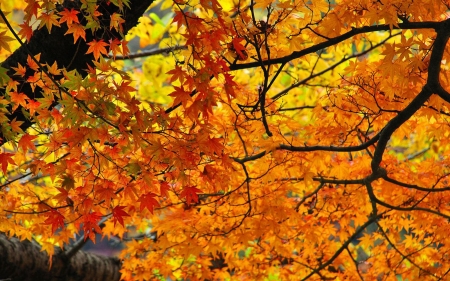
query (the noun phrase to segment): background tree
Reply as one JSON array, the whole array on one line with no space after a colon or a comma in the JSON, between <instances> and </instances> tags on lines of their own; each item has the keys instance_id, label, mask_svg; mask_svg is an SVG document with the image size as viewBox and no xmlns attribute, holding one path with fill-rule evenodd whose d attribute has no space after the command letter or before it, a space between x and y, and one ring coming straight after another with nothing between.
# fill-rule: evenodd
<instances>
[{"instance_id":1,"label":"background tree","mask_svg":"<svg viewBox=\"0 0 450 281\"><path fill-rule=\"evenodd\" d=\"M447 239L449 228L449 144L448 41L450 30L447 1L191 1L75 1L30 1L2 3L0 28L1 88L0 106L1 140L0 230L12 239L0 235L0 278L29 279L39 275L46 279L87 280L118 280L139 280L162 279L217 280L393 280L447 280L450 270ZM118 259L101 257L79 251L87 239L95 240L96 233L127 243ZM156 44L159 49L129 52L129 41L143 48ZM73 242L75 233L85 233L81 240Z\"/></svg>"}]
</instances>

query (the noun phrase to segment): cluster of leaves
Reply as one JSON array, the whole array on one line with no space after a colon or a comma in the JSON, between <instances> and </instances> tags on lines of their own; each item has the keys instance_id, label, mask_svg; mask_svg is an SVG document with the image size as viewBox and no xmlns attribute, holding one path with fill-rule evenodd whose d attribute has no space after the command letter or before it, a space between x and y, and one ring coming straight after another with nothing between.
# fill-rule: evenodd
<instances>
[{"instance_id":1,"label":"cluster of leaves","mask_svg":"<svg viewBox=\"0 0 450 281\"><path fill-rule=\"evenodd\" d=\"M0 231L25 239L37 239L51 256L55 246L63 247L82 229L85 239L95 240L95 234L129 240L121 255L123 280L139 280L168 277L195 280L273 279L286 280L354 280L389 280L395 278L430 280L448 278L450 246L447 241L450 215L448 122L450 113L448 75L449 2L443 1L352 1L277 1L175 0L155 1L134 29L127 33L125 15L133 0L79 1L79 6L66 6L52 0L2 2L3 20L0 24L0 59L10 57L15 49L33 39L33 28L46 29L51 34L62 28L75 46L86 44L85 53L93 59L80 70L70 68L71 62L43 61L40 54L29 53L25 63L0 68L0 125L3 146L0 155ZM157 43L161 51L130 53L127 42L138 40L141 48ZM23 10L23 23L15 26L13 16Z\"/></svg>"}]
</instances>

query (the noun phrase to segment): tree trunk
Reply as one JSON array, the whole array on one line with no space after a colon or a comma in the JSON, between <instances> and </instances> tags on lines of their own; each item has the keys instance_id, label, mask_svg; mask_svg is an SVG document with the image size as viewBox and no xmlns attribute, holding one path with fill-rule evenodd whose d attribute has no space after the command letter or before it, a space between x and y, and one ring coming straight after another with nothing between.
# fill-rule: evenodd
<instances>
[{"instance_id":1,"label":"tree trunk","mask_svg":"<svg viewBox=\"0 0 450 281\"><path fill-rule=\"evenodd\" d=\"M90 281L99 281L103 280L108 281L120 280L120 261L116 258L106 257L79 251L69 259L58 249L52 259L52 267L49 269L49 258L46 252L42 252L39 246L27 240L21 242L16 238L8 238L4 234L0 234L0 280L23 281L47 280L50 281L64 280L69 281Z\"/></svg>"}]
</instances>

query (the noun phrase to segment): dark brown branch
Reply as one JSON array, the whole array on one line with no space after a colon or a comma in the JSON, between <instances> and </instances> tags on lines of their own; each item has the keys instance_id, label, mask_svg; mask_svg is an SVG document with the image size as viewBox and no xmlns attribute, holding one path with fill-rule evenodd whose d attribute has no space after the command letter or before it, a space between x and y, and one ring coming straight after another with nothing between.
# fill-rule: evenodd
<instances>
[{"instance_id":1,"label":"dark brown branch","mask_svg":"<svg viewBox=\"0 0 450 281\"><path fill-rule=\"evenodd\" d=\"M289 55L284 57L268 60L262 62L265 65L269 65L286 63L292 60L299 58L308 54L314 53L328 47L339 44L339 43L348 39L356 35L366 33L378 31L386 31L394 29L437 29L442 24L438 22L409 22L407 23L400 23L398 27L394 26L385 25L367 26L359 28L354 28L350 31L339 36L332 38L329 40L304 49L300 51L296 51ZM230 66L230 70L235 70L253 68L261 66L261 62L255 62L233 65Z\"/></svg>"},{"instance_id":2,"label":"dark brown branch","mask_svg":"<svg viewBox=\"0 0 450 281\"><path fill-rule=\"evenodd\" d=\"M275 149L280 150L284 150L296 152L308 152L317 151L340 152L351 152L360 151L365 149L377 142L379 138L379 134L378 134L368 141L360 145L354 146L345 146L341 147L335 146L296 146L281 144ZM256 160L265 156L268 152L264 151L254 155L241 158L231 157L234 161L241 164L250 161Z\"/></svg>"},{"instance_id":3,"label":"dark brown branch","mask_svg":"<svg viewBox=\"0 0 450 281\"><path fill-rule=\"evenodd\" d=\"M130 54L125 56L116 56L108 55L109 58L114 58L114 60L125 60L138 58L145 57L162 54L168 54L174 51L187 49L187 46L172 46L174 47L169 47L160 49L144 51L137 53Z\"/></svg>"},{"instance_id":4,"label":"dark brown branch","mask_svg":"<svg viewBox=\"0 0 450 281\"><path fill-rule=\"evenodd\" d=\"M441 61L443 56L448 39L450 20L446 20L437 26L437 34L431 54L427 81L422 90L412 101L412 102L395 117L388 122L386 126L382 129L378 143L374 153L371 165L372 171L376 171L379 167L388 142L392 134L404 123L415 114L416 111L420 109L433 93L433 92L437 93L442 87L440 86L439 77Z\"/></svg>"}]
</instances>

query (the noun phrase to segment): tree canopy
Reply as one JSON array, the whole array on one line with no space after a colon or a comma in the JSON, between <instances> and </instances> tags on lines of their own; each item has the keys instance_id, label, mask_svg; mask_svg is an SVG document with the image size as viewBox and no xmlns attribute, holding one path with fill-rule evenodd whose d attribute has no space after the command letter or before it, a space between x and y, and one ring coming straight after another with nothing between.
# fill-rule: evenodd
<instances>
[{"instance_id":1,"label":"tree canopy","mask_svg":"<svg viewBox=\"0 0 450 281\"><path fill-rule=\"evenodd\" d=\"M47 253L42 265L32 264L42 272L69 275L76 280L204 280L448 280L450 267L448 234L450 230L450 99L449 70L450 2L429 0L266 0L262 1L220 0L6 0L0 5L0 233L0 255L6 263L0 266L0 279L28 273L7 271L22 261L17 246ZM82 253L81 249L86 240L96 241L96 235L120 240L125 246L117 260ZM90 262L98 267L92 272L83 267ZM83 236L74 242L75 234Z\"/></svg>"}]
</instances>

